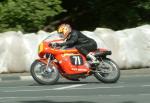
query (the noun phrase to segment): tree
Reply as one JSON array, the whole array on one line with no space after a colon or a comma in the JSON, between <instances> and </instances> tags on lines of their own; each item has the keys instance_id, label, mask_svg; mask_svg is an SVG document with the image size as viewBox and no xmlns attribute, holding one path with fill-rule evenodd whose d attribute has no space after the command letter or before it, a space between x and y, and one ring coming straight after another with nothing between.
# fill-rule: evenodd
<instances>
[{"instance_id":1,"label":"tree","mask_svg":"<svg viewBox=\"0 0 150 103\"><path fill-rule=\"evenodd\" d=\"M43 28L46 24L47 20L48 17L49 21L49 22L53 21L54 16L55 16L62 12L63 9L62 8L60 5L61 4L61 0L4 0L0 2L0 32L3 32L9 30L21 30L27 32L34 32L38 31L38 30Z\"/></svg>"},{"instance_id":2,"label":"tree","mask_svg":"<svg viewBox=\"0 0 150 103\"><path fill-rule=\"evenodd\" d=\"M81 30L85 29L89 30L93 30L97 27L104 27L111 28L115 30L121 29L138 26L142 24L149 23L150 21L150 0L62 0L62 6L65 10L66 8L66 12L61 13L58 18L63 21L66 22L72 23L74 27Z\"/></svg>"},{"instance_id":3,"label":"tree","mask_svg":"<svg viewBox=\"0 0 150 103\"><path fill-rule=\"evenodd\" d=\"M103 27L110 28L116 30L121 29L138 26L146 23L150 23L150 0L1 0L0 3L0 32L6 31L9 30L21 30L27 32L34 32L40 29L44 29L46 30L50 29L50 31L54 30L55 26L63 22L67 22L71 24L75 28L81 30L93 30L97 27Z\"/></svg>"}]
</instances>

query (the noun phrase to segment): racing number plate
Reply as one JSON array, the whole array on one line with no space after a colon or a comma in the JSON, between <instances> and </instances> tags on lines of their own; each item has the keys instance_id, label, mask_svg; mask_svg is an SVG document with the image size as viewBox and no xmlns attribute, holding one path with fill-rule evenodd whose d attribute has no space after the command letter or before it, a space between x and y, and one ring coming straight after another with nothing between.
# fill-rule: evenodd
<instances>
[{"instance_id":1,"label":"racing number plate","mask_svg":"<svg viewBox=\"0 0 150 103\"><path fill-rule=\"evenodd\" d=\"M83 58L79 55L72 55L74 56L70 56L71 62L72 64L78 66L79 65L83 65Z\"/></svg>"}]
</instances>

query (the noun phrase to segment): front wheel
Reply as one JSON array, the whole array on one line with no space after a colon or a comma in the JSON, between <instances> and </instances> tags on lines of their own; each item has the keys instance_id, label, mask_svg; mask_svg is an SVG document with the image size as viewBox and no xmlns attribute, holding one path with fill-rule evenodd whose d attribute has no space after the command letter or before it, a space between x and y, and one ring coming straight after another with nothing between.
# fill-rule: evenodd
<instances>
[{"instance_id":1,"label":"front wheel","mask_svg":"<svg viewBox=\"0 0 150 103\"><path fill-rule=\"evenodd\" d=\"M47 71L46 68L46 64L38 60L36 60L32 63L31 67L30 72L34 80L40 84L49 85L50 84L54 84L58 81L59 77L59 72L57 68L53 65L50 67L52 68L48 67L51 71Z\"/></svg>"},{"instance_id":2,"label":"front wheel","mask_svg":"<svg viewBox=\"0 0 150 103\"><path fill-rule=\"evenodd\" d=\"M110 59L104 59L104 60L100 62L99 67L98 65L94 74L95 77L100 81L104 83L113 83L117 82L120 77L120 70L118 66L115 62Z\"/></svg>"}]
</instances>

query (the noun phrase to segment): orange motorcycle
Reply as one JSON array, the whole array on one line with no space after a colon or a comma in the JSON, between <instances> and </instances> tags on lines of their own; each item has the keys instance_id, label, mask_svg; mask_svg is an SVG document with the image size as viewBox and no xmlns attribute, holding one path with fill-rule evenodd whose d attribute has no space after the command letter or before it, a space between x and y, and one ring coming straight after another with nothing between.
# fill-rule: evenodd
<instances>
[{"instance_id":1,"label":"orange motorcycle","mask_svg":"<svg viewBox=\"0 0 150 103\"><path fill-rule=\"evenodd\" d=\"M39 59L37 59L32 63L30 71L32 76L36 82L47 85L48 84L55 84L59 79L61 74L63 78L65 78L69 80L76 81L83 79L89 76L94 76L100 81L104 83L113 83L117 82L120 76L120 70L116 63L112 60L107 57L107 55L111 55L111 51L107 51L109 50L103 48L99 48L95 51L92 52L95 57L101 62L98 64L92 64L90 59L85 57L81 54L79 53L77 49L73 48L59 47L55 47L54 45L50 45L48 44L52 44L55 42L60 43L64 41L62 39L56 40L50 40L47 38L41 42L39 46L38 55L39 55Z\"/></svg>"}]
</instances>

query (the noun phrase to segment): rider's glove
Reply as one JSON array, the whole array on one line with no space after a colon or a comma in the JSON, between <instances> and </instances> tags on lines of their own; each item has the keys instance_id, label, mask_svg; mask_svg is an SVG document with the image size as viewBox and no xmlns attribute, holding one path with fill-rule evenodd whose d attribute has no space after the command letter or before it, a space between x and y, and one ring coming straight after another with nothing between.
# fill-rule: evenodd
<instances>
[{"instance_id":1,"label":"rider's glove","mask_svg":"<svg viewBox=\"0 0 150 103\"><path fill-rule=\"evenodd\" d=\"M56 47L61 47L61 43L50 43L49 46Z\"/></svg>"},{"instance_id":2,"label":"rider's glove","mask_svg":"<svg viewBox=\"0 0 150 103\"><path fill-rule=\"evenodd\" d=\"M55 43L55 47L60 47L62 45L59 43Z\"/></svg>"}]
</instances>

